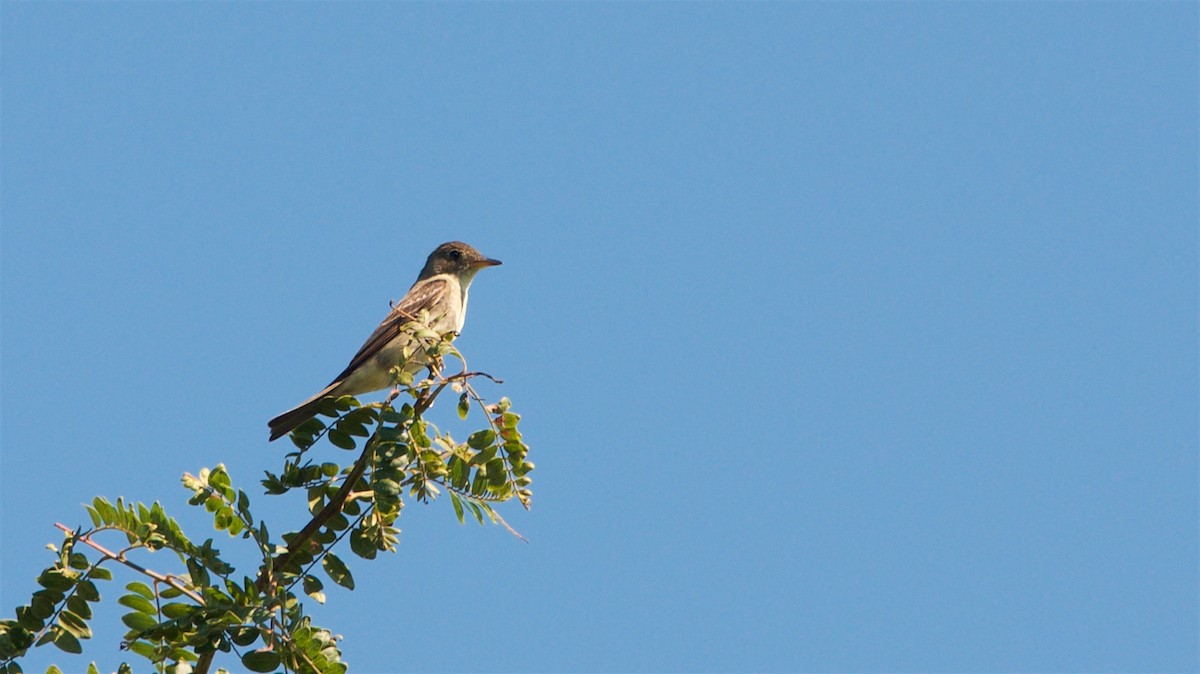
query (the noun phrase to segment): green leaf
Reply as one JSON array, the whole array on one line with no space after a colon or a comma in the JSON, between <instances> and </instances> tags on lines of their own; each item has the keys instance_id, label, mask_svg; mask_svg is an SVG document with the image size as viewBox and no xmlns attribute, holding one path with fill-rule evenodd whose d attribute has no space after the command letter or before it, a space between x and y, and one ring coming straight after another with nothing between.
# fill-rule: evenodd
<instances>
[{"instance_id":1,"label":"green leaf","mask_svg":"<svg viewBox=\"0 0 1200 674\"><path fill-rule=\"evenodd\" d=\"M479 450L485 449L493 444L495 440L495 433L489 429L474 432L470 437L468 437L467 443L469 447Z\"/></svg>"},{"instance_id":2,"label":"green leaf","mask_svg":"<svg viewBox=\"0 0 1200 674\"><path fill-rule=\"evenodd\" d=\"M368 537L361 529L355 529L350 534L350 546L352 551L357 555L366 559L374 559L378 552L375 542Z\"/></svg>"},{"instance_id":3,"label":"green leaf","mask_svg":"<svg viewBox=\"0 0 1200 674\"><path fill-rule=\"evenodd\" d=\"M330 430L326 436L333 445L342 449L351 450L356 449L356 443L350 435L336 430Z\"/></svg>"},{"instance_id":4,"label":"green leaf","mask_svg":"<svg viewBox=\"0 0 1200 674\"><path fill-rule=\"evenodd\" d=\"M108 581L112 581L112 574L110 570L104 567L96 566L91 570L90 577L95 579Z\"/></svg>"},{"instance_id":5,"label":"green leaf","mask_svg":"<svg viewBox=\"0 0 1200 674\"><path fill-rule=\"evenodd\" d=\"M267 477L259 482L265 487L267 493L273 495L285 494L288 489L282 482L279 477L273 474L268 471L264 471Z\"/></svg>"},{"instance_id":6,"label":"green leaf","mask_svg":"<svg viewBox=\"0 0 1200 674\"><path fill-rule=\"evenodd\" d=\"M74 636L83 639L91 638L92 633L83 618L68 610L65 610L59 613L58 623L63 629L69 632Z\"/></svg>"},{"instance_id":7,"label":"green leaf","mask_svg":"<svg viewBox=\"0 0 1200 674\"><path fill-rule=\"evenodd\" d=\"M389 406L381 410L379 417L381 421L387 424L398 425L413 417L411 405L405 404L401 411L397 411L393 408Z\"/></svg>"},{"instance_id":8,"label":"green leaf","mask_svg":"<svg viewBox=\"0 0 1200 674\"><path fill-rule=\"evenodd\" d=\"M197 608L191 604L175 602L162 605L162 614L169 619L176 620L189 615Z\"/></svg>"},{"instance_id":9,"label":"green leaf","mask_svg":"<svg viewBox=\"0 0 1200 674\"><path fill-rule=\"evenodd\" d=\"M281 659L279 654L275 651L257 650L246 653L242 658L242 664L249 670L253 672L272 672L280 665Z\"/></svg>"},{"instance_id":10,"label":"green leaf","mask_svg":"<svg viewBox=\"0 0 1200 674\"><path fill-rule=\"evenodd\" d=\"M481 496L486 492L487 482L487 477L483 472L477 471L472 479L471 494L476 497Z\"/></svg>"},{"instance_id":11,"label":"green leaf","mask_svg":"<svg viewBox=\"0 0 1200 674\"><path fill-rule=\"evenodd\" d=\"M204 587L210 585L210 578L206 569L196 559L188 558L186 562L192 582L192 585L196 587Z\"/></svg>"},{"instance_id":12,"label":"green leaf","mask_svg":"<svg viewBox=\"0 0 1200 674\"><path fill-rule=\"evenodd\" d=\"M325 424L315 417L313 417L298 426L292 432L302 436L314 436L325 430Z\"/></svg>"},{"instance_id":13,"label":"green leaf","mask_svg":"<svg viewBox=\"0 0 1200 674\"><path fill-rule=\"evenodd\" d=\"M502 459L494 459L488 462L487 467L488 482L491 486L496 487L504 484L507 480L507 476L504 469L504 463Z\"/></svg>"},{"instance_id":14,"label":"green leaf","mask_svg":"<svg viewBox=\"0 0 1200 674\"><path fill-rule=\"evenodd\" d=\"M458 455L452 455L448 461L449 477L452 485L460 489L465 484L466 474L469 470L467 464Z\"/></svg>"},{"instance_id":15,"label":"green leaf","mask_svg":"<svg viewBox=\"0 0 1200 674\"><path fill-rule=\"evenodd\" d=\"M369 437L370 433L365 428L363 410L358 410L343 418L335 424L334 429L337 432L360 437Z\"/></svg>"},{"instance_id":16,"label":"green leaf","mask_svg":"<svg viewBox=\"0 0 1200 674\"><path fill-rule=\"evenodd\" d=\"M46 669L46 674L62 674L62 670L57 667L57 666L52 664Z\"/></svg>"},{"instance_id":17,"label":"green leaf","mask_svg":"<svg viewBox=\"0 0 1200 674\"><path fill-rule=\"evenodd\" d=\"M249 627L244 627L240 629L232 631L230 638L233 643L238 646L243 647L249 646L258 640L260 636L260 632L256 629Z\"/></svg>"},{"instance_id":18,"label":"green leaf","mask_svg":"<svg viewBox=\"0 0 1200 674\"><path fill-rule=\"evenodd\" d=\"M455 492L450 492L450 497L457 518L460 524L464 524L464 511L460 497Z\"/></svg>"},{"instance_id":19,"label":"green leaf","mask_svg":"<svg viewBox=\"0 0 1200 674\"><path fill-rule=\"evenodd\" d=\"M99 601L100 597L99 593L94 583L89 580L84 580L79 583L76 588L76 595L89 602L94 602Z\"/></svg>"},{"instance_id":20,"label":"green leaf","mask_svg":"<svg viewBox=\"0 0 1200 674\"><path fill-rule=\"evenodd\" d=\"M0 661L15 657L19 653L23 653L33 646L35 633L13 625L8 621L0 621ZM3 664L0 664L0 674L4 673Z\"/></svg>"},{"instance_id":21,"label":"green leaf","mask_svg":"<svg viewBox=\"0 0 1200 674\"><path fill-rule=\"evenodd\" d=\"M467 391L461 394L458 402L457 409L458 414L461 419L466 419L470 410L470 402Z\"/></svg>"},{"instance_id":22,"label":"green leaf","mask_svg":"<svg viewBox=\"0 0 1200 674\"><path fill-rule=\"evenodd\" d=\"M208 478L210 486L214 487L216 490L221 491L231 486L231 481L229 476L222 464L219 464L211 470Z\"/></svg>"},{"instance_id":23,"label":"green leaf","mask_svg":"<svg viewBox=\"0 0 1200 674\"><path fill-rule=\"evenodd\" d=\"M373 490L377 496L386 498L390 497L394 497L400 494L401 490L400 484L393 480L387 479L377 479L372 484Z\"/></svg>"},{"instance_id":24,"label":"green leaf","mask_svg":"<svg viewBox=\"0 0 1200 674\"><path fill-rule=\"evenodd\" d=\"M244 529L245 525L241 520L235 517L231 517L227 525L227 531L232 536L238 536Z\"/></svg>"},{"instance_id":25,"label":"green leaf","mask_svg":"<svg viewBox=\"0 0 1200 674\"><path fill-rule=\"evenodd\" d=\"M67 599L67 608L73 613L85 620L91 619L92 615L92 611L90 607L83 597L77 593Z\"/></svg>"},{"instance_id":26,"label":"green leaf","mask_svg":"<svg viewBox=\"0 0 1200 674\"><path fill-rule=\"evenodd\" d=\"M52 628L54 635L52 638L52 643L61 650L67 653L76 654L82 653L82 647L78 639L73 635L65 630Z\"/></svg>"},{"instance_id":27,"label":"green leaf","mask_svg":"<svg viewBox=\"0 0 1200 674\"><path fill-rule=\"evenodd\" d=\"M128 649L133 652L146 658L151 660L155 659L155 647L146 641L138 640L129 644Z\"/></svg>"},{"instance_id":28,"label":"green leaf","mask_svg":"<svg viewBox=\"0 0 1200 674\"><path fill-rule=\"evenodd\" d=\"M99 670L94 662L89 664L86 674L100 674Z\"/></svg>"},{"instance_id":29,"label":"green leaf","mask_svg":"<svg viewBox=\"0 0 1200 674\"><path fill-rule=\"evenodd\" d=\"M480 465L485 464L494 459L498 451L495 446L490 446L480 451L472 457L469 462L470 465Z\"/></svg>"},{"instance_id":30,"label":"green leaf","mask_svg":"<svg viewBox=\"0 0 1200 674\"><path fill-rule=\"evenodd\" d=\"M30 611L34 617L43 621L53 615L57 601L54 601L45 595L39 592L32 597L30 607Z\"/></svg>"},{"instance_id":31,"label":"green leaf","mask_svg":"<svg viewBox=\"0 0 1200 674\"><path fill-rule=\"evenodd\" d=\"M95 497L92 504L95 509L105 524L112 524L117 522L118 517L116 509L105 499L101 497Z\"/></svg>"},{"instance_id":32,"label":"green leaf","mask_svg":"<svg viewBox=\"0 0 1200 674\"><path fill-rule=\"evenodd\" d=\"M148 615L157 615L157 611L154 605L148 600L143 597L133 594L123 596L118 599L118 603L127 607Z\"/></svg>"},{"instance_id":33,"label":"green leaf","mask_svg":"<svg viewBox=\"0 0 1200 674\"><path fill-rule=\"evenodd\" d=\"M481 509L477 503L468 500L468 505L469 505L474 515L480 524L484 524L484 518L483 513Z\"/></svg>"},{"instance_id":34,"label":"green leaf","mask_svg":"<svg viewBox=\"0 0 1200 674\"><path fill-rule=\"evenodd\" d=\"M288 434L288 437L299 450L306 451L311 447L314 442L314 437L311 435L302 434L299 427Z\"/></svg>"},{"instance_id":35,"label":"green leaf","mask_svg":"<svg viewBox=\"0 0 1200 674\"><path fill-rule=\"evenodd\" d=\"M306 575L303 580L303 588L306 593L319 603L325 603L325 595L323 592L323 584L316 576Z\"/></svg>"},{"instance_id":36,"label":"green leaf","mask_svg":"<svg viewBox=\"0 0 1200 674\"><path fill-rule=\"evenodd\" d=\"M318 485L307 488L307 502L310 513L316 515L324 507L325 489L324 485Z\"/></svg>"},{"instance_id":37,"label":"green leaf","mask_svg":"<svg viewBox=\"0 0 1200 674\"><path fill-rule=\"evenodd\" d=\"M21 606L16 608L16 614L17 622L20 627L32 632L37 632L43 628L45 619L37 617L29 606Z\"/></svg>"},{"instance_id":38,"label":"green leaf","mask_svg":"<svg viewBox=\"0 0 1200 674\"><path fill-rule=\"evenodd\" d=\"M55 636L54 627L50 628L52 629L45 631L40 638L36 641L35 647L39 647L51 642Z\"/></svg>"},{"instance_id":39,"label":"green leaf","mask_svg":"<svg viewBox=\"0 0 1200 674\"><path fill-rule=\"evenodd\" d=\"M153 591L147 584L135 581L127 584L125 588L149 600L152 600L156 597Z\"/></svg>"},{"instance_id":40,"label":"green leaf","mask_svg":"<svg viewBox=\"0 0 1200 674\"><path fill-rule=\"evenodd\" d=\"M339 417L339 411L336 397L327 396L316 403L314 407L319 415L334 418Z\"/></svg>"},{"instance_id":41,"label":"green leaf","mask_svg":"<svg viewBox=\"0 0 1200 674\"><path fill-rule=\"evenodd\" d=\"M53 569L46 569L37 579L38 584L48 589L62 592L68 590L74 585L74 581L68 577L61 571Z\"/></svg>"},{"instance_id":42,"label":"green leaf","mask_svg":"<svg viewBox=\"0 0 1200 674\"><path fill-rule=\"evenodd\" d=\"M332 553L327 553L322 560L322 566L325 571L334 582L350 590L354 590L354 581L348 569L342 561Z\"/></svg>"},{"instance_id":43,"label":"green leaf","mask_svg":"<svg viewBox=\"0 0 1200 674\"><path fill-rule=\"evenodd\" d=\"M154 618L144 613L135 611L122 616L122 622L132 630L139 632L143 632L154 628L158 623Z\"/></svg>"},{"instance_id":44,"label":"green leaf","mask_svg":"<svg viewBox=\"0 0 1200 674\"><path fill-rule=\"evenodd\" d=\"M427 433L426 428L427 422L419 419L412 425L409 430L411 436L414 444L422 448L427 448L431 446L431 441Z\"/></svg>"}]
</instances>

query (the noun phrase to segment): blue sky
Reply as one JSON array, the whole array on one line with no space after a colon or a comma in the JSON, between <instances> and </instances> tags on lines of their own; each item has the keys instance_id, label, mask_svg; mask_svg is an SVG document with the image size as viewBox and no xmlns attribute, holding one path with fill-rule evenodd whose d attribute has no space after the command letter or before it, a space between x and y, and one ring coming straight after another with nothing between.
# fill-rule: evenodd
<instances>
[{"instance_id":1,"label":"blue sky","mask_svg":"<svg viewBox=\"0 0 1200 674\"><path fill-rule=\"evenodd\" d=\"M647 4L5 3L0 8L2 326L0 463L0 610L27 601L56 522L86 522L80 504L97 494L162 503L201 533L205 518L188 509L178 475L223 461L276 531L300 526L300 503L263 497L255 484L287 449L267 442L266 420L302 400L337 374L439 242L461 238L506 263L477 277L461 348L473 365L507 380L485 394L513 398L536 464L533 511L504 510L529 545L498 529L457 525L448 501L406 510L399 553L354 565L358 591L334 591L315 617L340 635L353 672L1037 671L1194 671L1199 667L1198 382L1198 11L1196 3ZM120 629L104 628L85 655L115 670ZM81 671L81 661L43 650L25 663Z\"/></svg>"}]
</instances>

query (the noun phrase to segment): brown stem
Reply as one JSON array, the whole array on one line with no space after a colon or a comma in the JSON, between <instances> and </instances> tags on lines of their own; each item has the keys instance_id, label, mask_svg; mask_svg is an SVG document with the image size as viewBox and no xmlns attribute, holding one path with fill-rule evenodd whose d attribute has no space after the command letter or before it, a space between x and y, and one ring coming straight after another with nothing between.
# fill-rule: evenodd
<instances>
[{"instance_id":1,"label":"brown stem","mask_svg":"<svg viewBox=\"0 0 1200 674\"><path fill-rule=\"evenodd\" d=\"M210 667L215 656L216 651L211 651L199 655L196 665L194 669L194 674L207 674Z\"/></svg>"}]
</instances>

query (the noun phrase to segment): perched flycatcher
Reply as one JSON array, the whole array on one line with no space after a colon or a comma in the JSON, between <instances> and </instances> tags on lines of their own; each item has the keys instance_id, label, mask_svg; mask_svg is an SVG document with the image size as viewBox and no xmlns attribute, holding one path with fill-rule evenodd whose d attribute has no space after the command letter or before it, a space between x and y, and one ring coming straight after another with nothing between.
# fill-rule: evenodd
<instances>
[{"instance_id":1,"label":"perched flycatcher","mask_svg":"<svg viewBox=\"0 0 1200 674\"><path fill-rule=\"evenodd\" d=\"M427 312L429 328L438 333L461 332L465 320L469 286L476 273L484 267L502 264L498 260L487 258L469 245L461 242L449 242L441 245L430 254L415 283L370 336L340 374L322 390L301 404L269 421L270 441L281 437L315 415L320 402L325 398L359 394L384 389L395 383L389 371L401 363L404 347L419 350L404 329L405 324L418 320L423 310ZM410 368L414 374L425 364L424 358L412 358Z\"/></svg>"}]
</instances>

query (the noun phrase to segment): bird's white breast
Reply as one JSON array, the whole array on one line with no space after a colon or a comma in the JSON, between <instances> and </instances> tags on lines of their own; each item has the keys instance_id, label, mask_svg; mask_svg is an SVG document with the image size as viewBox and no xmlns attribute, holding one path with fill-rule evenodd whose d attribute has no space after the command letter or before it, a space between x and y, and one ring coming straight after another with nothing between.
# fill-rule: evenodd
<instances>
[{"instance_id":1,"label":"bird's white breast","mask_svg":"<svg viewBox=\"0 0 1200 674\"><path fill-rule=\"evenodd\" d=\"M457 291L461 300L456 307L453 303L447 303L446 318L456 333L460 333L464 327L468 295L469 279L464 283L459 277L452 274L438 275L449 283L451 296Z\"/></svg>"},{"instance_id":2,"label":"bird's white breast","mask_svg":"<svg viewBox=\"0 0 1200 674\"><path fill-rule=\"evenodd\" d=\"M468 286L462 284L461 289L461 305L455 323L455 331L461 333L464 326L468 299Z\"/></svg>"}]
</instances>

